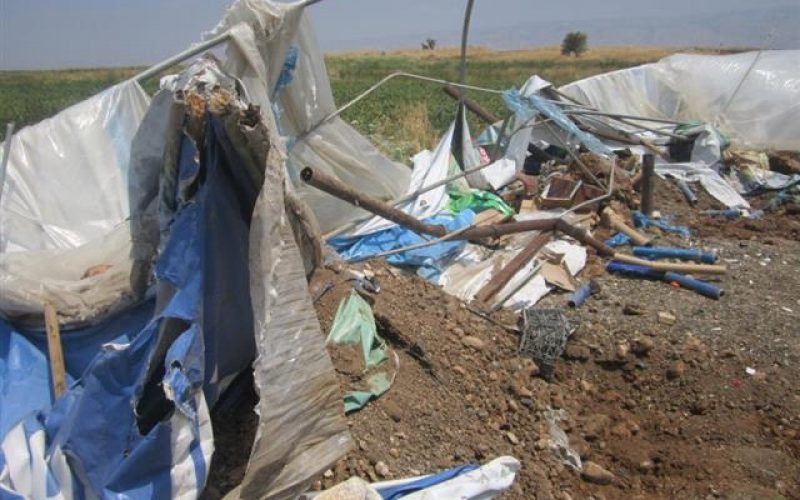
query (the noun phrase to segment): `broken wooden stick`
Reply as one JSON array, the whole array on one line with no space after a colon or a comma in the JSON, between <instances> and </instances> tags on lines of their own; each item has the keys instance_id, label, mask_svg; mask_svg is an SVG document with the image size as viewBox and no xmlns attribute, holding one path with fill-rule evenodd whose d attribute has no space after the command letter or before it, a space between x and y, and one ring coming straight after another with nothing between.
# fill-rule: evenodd
<instances>
[{"instance_id":1,"label":"broken wooden stick","mask_svg":"<svg viewBox=\"0 0 800 500\"><path fill-rule=\"evenodd\" d=\"M478 303L486 303L493 297L531 260L552 238L552 232L545 232L537 235L496 274L480 289L475 298Z\"/></svg>"},{"instance_id":2,"label":"broken wooden stick","mask_svg":"<svg viewBox=\"0 0 800 500\"><path fill-rule=\"evenodd\" d=\"M488 124L490 125L500 121L500 118L497 117L490 112L486 110L479 104L470 98L463 96L463 102L466 108L472 112ZM443 88L443 89L446 94L457 101L462 98L462 91L452 86L448 85Z\"/></svg>"},{"instance_id":3,"label":"broken wooden stick","mask_svg":"<svg viewBox=\"0 0 800 500\"><path fill-rule=\"evenodd\" d=\"M51 371L51 375L55 399L57 399L64 393L66 386L66 382L65 367L57 313L54 306L50 302L46 302L44 306L44 311L48 350L48 354Z\"/></svg>"},{"instance_id":4,"label":"broken wooden stick","mask_svg":"<svg viewBox=\"0 0 800 500\"><path fill-rule=\"evenodd\" d=\"M308 184L329 194L406 228L418 234L426 234L440 238L446 235L447 231L444 226L427 224L383 201L355 191L338 179L310 168L304 168L301 173L301 178ZM454 240L477 240L522 232L538 230L544 231L553 229L556 225L558 219L540 219L500 224L486 225L459 230L458 234L448 238Z\"/></svg>"},{"instance_id":5,"label":"broken wooden stick","mask_svg":"<svg viewBox=\"0 0 800 500\"><path fill-rule=\"evenodd\" d=\"M652 238L643 235L628 225L609 207L606 207L602 213L604 224L611 228L623 233L629 237L637 246L647 246L652 244Z\"/></svg>"}]
</instances>

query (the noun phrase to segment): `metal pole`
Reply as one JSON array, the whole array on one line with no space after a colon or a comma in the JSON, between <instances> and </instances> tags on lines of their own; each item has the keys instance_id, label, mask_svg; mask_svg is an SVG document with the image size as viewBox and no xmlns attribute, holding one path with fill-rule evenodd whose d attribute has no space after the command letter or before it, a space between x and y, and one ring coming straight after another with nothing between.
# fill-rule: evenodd
<instances>
[{"instance_id":1,"label":"metal pole","mask_svg":"<svg viewBox=\"0 0 800 500\"><path fill-rule=\"evenodd\" d=\"M303 8L311 6L321 1L322 0L306 0L299 3L298 7Z\"/></svg>"},{"instance_id":2,"label":"metal pole","mask_svg":"<svg viewBox=\"0 0 800 500\"><path fill-rule=\"evenodd\" d=\"M200 43L153 66L136 75L131 79L141 83L144 80L157 75L163 71L173 66L189 59L211 48L228 41L231 36L231 32L227 31L215 37Z\"/></svg>"},{"instance_id":3,"label":"metal pole","mask_svg":"<svg viewBox=\"0 0 800 500\"><path fill-rule=\"evenodd\" d=\"M643 121L657 123L661 123L673 125L681 125L686 123L683 122L667 119L643 117L639 116L604 112L600 111L577 109L566 109L564 113L568 114L587 115L592 115L632 120L637 121Z\"/></svg>"},{"instance_id":4,"label":"metal pole","mask_svg":"<svg viewBox=\"0 0 800 500\"><path fill-rule=\"evenodd\" d=\"M444 226L427 224L397 209L382 201L361 193L357 192L336 178L307 167L301 173L301 178L310 185L335 197L409 229L418 234L427 234L440 238L444 237L447 233ZM486 238L496 238L506 235L522 232L551 230L564 221L555 219L536 219L525 221L472 227L463 231L455 231L456 235L451 235L452 239L465 240L476 240Z\"/></svg>"},{"instance_id":5,"label":"metal pole","mask_svg":"<svg viewBox=\"0 0 800 500\"><path fill-rule=\"evenodd\" d=\"M316 188L333 195L340 199L384 218L399 225L410 229L418 234L428 234L438 237L444 236L447 232L443 225L429 225L402 211L382 201L358 192L335 177L324 174L309 167L305 167L301 172L301 178L308 184Z\"/></svg>"},{"instance_id":6,"label":"metal pole","mask_svg":"<svg viewBox=\"0 0 800 500\"><path fill-rule=\"evenodd\" d=\"M10 155L11 147L11 142L14 134L15 124L12 122L7 124L7 125L2 158L0 161L0 200L2 199L2 195L5 182L7 167Z\"/></svg>"},{"instance_id":7,"label":"metal pole","mask_svg":"<svg viewBox=\"0 0 800 500\"><path fill-rule=\"evenodd\" d=\"M460 68L459 69L459 82L463 85L465 84L466 74L466 57L468 36L472 11L474 3L474 0L468 0L464 20L462 32L461 43ZM461 94L461 99L460 104L463 104L463 91Z\"/></svg>"},{"instance_id":8,"label":"metal pole","mask_svg":"<svg viewBox=\"0 0 800 500\"><path fill-rule=\"evenodd\" d=\"M756 54L753 60L737 85L734 91L723 107L718 114L715 121L718 122L721 115L725 113L738 94L743 85L745 81L752 71L757 63L761 56L762 52L760 49Z\"/></svg>"},{"instance_id":9,"label":"metal pole","mask_svg":"<svg viewBox=\"0 0 800 500\"><path fill-rule=\"evenodd\" d=\"M649 217L652 215L653 209L654 169L654 155L650 154L645 154L643 157L642 172L641 195L641 210L643 214Z\"/></svg>"}]
</instances>

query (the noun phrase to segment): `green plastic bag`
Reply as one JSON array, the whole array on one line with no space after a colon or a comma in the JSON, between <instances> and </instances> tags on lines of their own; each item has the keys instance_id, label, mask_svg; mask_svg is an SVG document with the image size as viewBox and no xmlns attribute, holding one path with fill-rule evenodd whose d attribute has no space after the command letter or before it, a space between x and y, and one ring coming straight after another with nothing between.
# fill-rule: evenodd
<instances>
[{"instance_id":1,"label":"green plastic bag","mask_svg":"<svg viewBox=\"0 0 800 500\"><path fill-rule=\"evenodd\" d=\"M492 193L476 189L471 189L467 190L451 190L447 192L450 198L447 209L456 215L465 209L470 209L477 213L490 209L495 209L507 216L511 216L515 213L513 209L498 196Z\"/></svg>"},{"instance_id":2,"label":"green plastic bag","mask_svg":"<svg viewBox=\"0 0 800 500\"><path fill-rule=\"evenodd\" d=\"M377 329L371 307L357 292L352 291L350 295L340 303L330 332L325 343L342 346L360 345L366 371L378 367L388 359L387 347L385 342L377 333ZM348 392L344 399L346 414L361 409L371 400L380 396L390 388L393 382L394 376L390 377L386 371L377 371L366 377L366 384L369 390L357 390Z\"/></svg>"}]
</instances>

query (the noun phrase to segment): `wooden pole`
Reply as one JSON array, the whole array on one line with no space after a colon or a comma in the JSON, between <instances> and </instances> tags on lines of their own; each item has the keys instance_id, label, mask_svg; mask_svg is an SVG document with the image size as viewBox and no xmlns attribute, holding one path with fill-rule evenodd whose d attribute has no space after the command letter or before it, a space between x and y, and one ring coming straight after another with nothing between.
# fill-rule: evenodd
<instances>
[{"instance_id":1,"label":"wooden pole","mask_svg":"<svg viewBox=\"0 0 800 500\"><path fill-rule=\"evenodd\" d=\"M609 207L608 207L603 210L602 214L604 222L609 227L625 234L638 246L647 246L652 244L652 239L640 233L623 222L615 212Z\"/></svg>"},{"instance_id":2,"label":"wooden pole","mask_svg":"<svg viewBox=\"0 0 800 500\"><path fill-rule=\"evenodd\" d=\"M301 171L301 178L308 184L333 196L411 230L418 234L426 234L440 238L448 234L444 226L427 224L385 202L355 191L338 179L307 167ZM557 225L557 219L540 219L525 221L472 227L464 230L458 230L458 234L448 238L454 240L476 240L535 230L551 230Z\"/></svg>"},{"instance_id":3,"label":"wooden pole","mask_svg":"<svg viewBox=\"0 0 800 500\"><path fill-rule=\"evenodd\" d=\"M446 94L456 100L463 98L463 102L466 108L468 109L484 121L491 125L501 120L497 117L490 112L484 109L482 106L472 99L462 95L462 91L450 85L446 85L443 89Z\"/></svg>"},{"instance_id":4,"label":"wooden pole","mask_svg":"<svg viewBox=\"0 0 800 500\"><path fill-rule=\"evenodd\" d=\"M46 329L48 348L48 352L55 399L59 398L65 390L66 386L65 366L61 341L59 324L56 310L50 302L46 302L44 306L45 323Z\"/></svg>"},{"instance_id":5,"label":"wooden pole","mask_svg":"<svg viewBox=\"0 0 800 500\"><path fill-rule=\"evenodd\" d=\"M546 232L537 235L518 253L494 276L482 288L477 294L475 298L478 303L486 303L504 287L552 238L552 232Z\"/></svg>"},{"instance_id":6,"label":"wooden pole","mask_svg":"<svg viewBox=\"0 0 800 500\"><path fill-rule=\"evenodd\" d=\"M651 217L653 212L653 197L655 170L654 157L652 154L646 154L643 156L642 169L641 194L641 206L640 206L642 213L648 217Z\"/></svg>"}]
</instances>

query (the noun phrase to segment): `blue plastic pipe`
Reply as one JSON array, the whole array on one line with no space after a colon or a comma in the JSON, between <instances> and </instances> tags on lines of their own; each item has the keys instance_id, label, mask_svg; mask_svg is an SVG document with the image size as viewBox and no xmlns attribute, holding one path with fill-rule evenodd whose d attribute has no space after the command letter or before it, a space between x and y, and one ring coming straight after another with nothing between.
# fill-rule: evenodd
<instances>
[{"instance_id":1,"label":"blue plastic pipe","mask_svg":"<svg viewBox=\"0 0 800 500\"><path fill-rule=\"evenodd\" d=\"M649 267L612 261L607 264L606 270L611 273L621 274L632 277L651 279L663 279L663 272L656 271Z\"/></svg>"},{"instance_id":2,"label":"blue plastic pipe","mask_svg":"<svg viewBox=\"0 0 800 500\"><path fill-rule=\"evenodd\" d=\"M684 288L692 290L701 295L717 300L725 293L720 288L713 284L692 278L673 272L666 272L664 275L664 280L668 282L677 282Z\"/></svg>"},{"instance_id":3,"label":"blue plastic pipe","mask_svg":"<svg viewBox=\"0 0 800 500\"><path fill-rule=\"evenodd\" d=\"M592 289L591 285L587 283L575 291L568 301L568 305L573 308L581 306L588 298L592 293Z\"/></svg>"},{"instance_id":4,"label":"blue plastic pipe","mask_svg":"<svg viewBox=\"0 0 800 500\"><path fill-rule=\"evenodd\" d=\"M651 260L668 259L677 259L687 261L695 261L710 264L715 263L717 259L716 255L712 253L694 249L675 248L667 247L649 247L637 246L633 248L633 255Z\"/></svg>"},{"instance_id":5,"label":"blue plastic pipe","mask_svg":"<svg viewBox=\"0 0 800 500\"><path fill-rule=\"evenodd\" d=\"M627 276L639 278L660 280L669 283L675 282L685 288L707 297L714 299L718 299L725 293L718 287L710 283L695 279L673 272L662 272L654 270L645 266L634 265L612 261L607 265L606 270L612 273L622 274Z\"/></svg>"}]
</instances>

